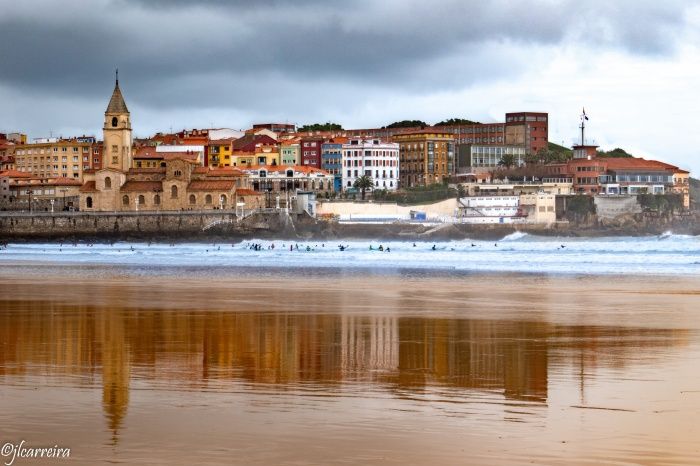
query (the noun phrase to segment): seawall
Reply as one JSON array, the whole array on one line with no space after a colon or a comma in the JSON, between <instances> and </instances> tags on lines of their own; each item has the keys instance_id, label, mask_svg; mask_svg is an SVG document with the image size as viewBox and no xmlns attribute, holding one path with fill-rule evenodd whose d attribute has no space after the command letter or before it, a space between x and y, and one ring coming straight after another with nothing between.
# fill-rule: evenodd
<instances>
[{"instance_id":1,"label":"seawall","mask_svg":"<svg viewBox=\"0 0 700 466\"><path fill-rule=\"evenodd\" d=\"M278 213L253 214L239 220L233 212L225 211L207 211L203 212L139 212L101 213L9 214L0 215L0 239L5 241L16 240L55 240L82 239L115 240L136 239L173 240L205 238L224 235L228 237L239 238L263 235L270 230L283 230L284 222L280 222Z\"/></svg>"},{"instance_id":2,"label":"seawall","mask_svg":"<svg viewBox=\"0 0 700 466\"><path fill-rule=\"evenodd\" d=\"M27 241L108 241L127 240L180 241L237 240L262 238L310 240L359 239L429 241L475 239L499 239L516 231L545 236L632 236L657 235L670 230L674 233L700 235L699 216L652 218L641 215L619 217L613 221L591 218L579 223L562 222L549 225L539 224L451 224L425 225L413 223L370 224L317 221L305 215L288 215L281 211L272 211L250 214L244 218L239 218L231 211L208 211L204 212L146 212L104 213L0 214L0 242Z\"/></svg>"}]
</instances>

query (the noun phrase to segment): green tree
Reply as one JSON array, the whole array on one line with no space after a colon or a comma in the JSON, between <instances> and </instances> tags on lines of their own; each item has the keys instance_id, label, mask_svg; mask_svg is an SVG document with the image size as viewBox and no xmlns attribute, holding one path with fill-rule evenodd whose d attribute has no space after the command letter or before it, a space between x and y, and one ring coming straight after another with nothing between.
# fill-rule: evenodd
<instances>
[{"instance_id":1,"label":"green tree","mask_svg":"<svg viewBox=\"0 0 700 466\"><path fill-rule=\"evenodd\" d=\"M418 120L403 120L401 121L397 121L385 127L388 128L405 128L422 127L429 126L424 121Z\"/></svg>"},{"instance_id":2,"label":"green tree","mask_svg":"<svg viewBox=\"0 0 700 466\"><path fill-rule=\"evenodd\" d=\"M341 125L336 123L328 122L326 123L319 123L309 124L302 126L297 129L298 132L328 131L342 131L343 129Z\"/></svg>"},{"instance_id":3,"label":"green tree","mask_svg":"<svg viewBox=\"0 0 700 466\"><path fill-rule=\"evenodd\" d=\"M515 158L513 154L504 154L498 163L499 166L502 166L506 168L510 168L514 166L516 162Z\"/></svg>"},{"instance_id":4,"label":"green tree","mask_svg":"<svg viewBox=\"0 0 700 466\"><path fill-rule=\"evenodd\" d=\"M366 190L370 189L374 186L373 181L371 177L367 175L363 175L356 179L353 185L353 187L361 191L361 197L363 201L365 198L365 194Z\"/></svg>"},{"instance_id":5,"label":"green tree","mask_svg":"<svg viewBox=\"0 0 700 466\"><path fill-rule=\"evenodd\" d=\"M468 125L479 124L479 122L474 121L466 119L458 118L451 118L439 122L434 125L435 126L443 126L464 125Z\"/></svg>"}]
</instances>

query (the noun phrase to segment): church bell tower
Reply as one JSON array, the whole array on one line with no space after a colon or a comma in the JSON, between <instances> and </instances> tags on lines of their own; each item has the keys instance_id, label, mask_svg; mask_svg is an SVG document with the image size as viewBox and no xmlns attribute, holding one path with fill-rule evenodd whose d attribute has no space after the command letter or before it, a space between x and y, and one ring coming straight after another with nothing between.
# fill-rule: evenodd
<instances>
[{"instance_id":1,"label":"church bell tower","mask_svg":"<svg viewBox=\"0 0 700 466\"><path fill-rule=\"evenodd\" d=\"M103 168L108 167L123 171L128 171L132 164L132 133L131 128L130 115L119 87L118 74L117 69L115 87L111 99L105 112L105 116L103 130Z\"/></svg>"}]
</instances>

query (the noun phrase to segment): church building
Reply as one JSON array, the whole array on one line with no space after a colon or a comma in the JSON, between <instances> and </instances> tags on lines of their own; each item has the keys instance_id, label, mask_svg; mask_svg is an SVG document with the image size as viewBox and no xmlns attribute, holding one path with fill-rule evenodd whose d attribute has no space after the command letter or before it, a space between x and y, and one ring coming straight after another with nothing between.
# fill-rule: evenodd
<instances>
[{"instance_id":1,"label":"church building","mask_svg":"<svg viewBox=\"0 0 700 466\"><path fill-rule=\"evenodd\" d=\"M133 163L133 144L130 114L123 97L117 76L114 90L104 115L103 136L103 167L98 170L85 170L84 183L80 188L80 211L137 211L227 209L234 209L237 204L243 203L245 209L261 207L264 203L264 196L248 188L249 176L242 171L229 167L213 169L201 166L197 159L185 152L172 154L158 161L159 166L135 167Z\"/></svg>"}]
</instances>

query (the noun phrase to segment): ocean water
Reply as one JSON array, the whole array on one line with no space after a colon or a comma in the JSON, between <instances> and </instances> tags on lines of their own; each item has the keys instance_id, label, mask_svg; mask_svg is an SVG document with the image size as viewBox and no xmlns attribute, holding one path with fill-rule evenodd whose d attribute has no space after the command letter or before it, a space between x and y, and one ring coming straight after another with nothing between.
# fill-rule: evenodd
<instances>
[{"instance_id":1,"label":"ocean water","mask_svg":"<svg viewBox=\"0 0 700 466\"><path fill-rule=\"evenodd\" d=\"M408 269L477 272L508 272L570 274L638 274L661 275L700 275L700 236L675 235L669 232L659 236L643 237L566 238L542 237L517 232L496 241L467 240L446 242L404 241L379 242L375 241L287 241L253 240L231 243L178 243L173 245L165 243L81 243L10 244L0 251L0 267L38 261L59 264L91 264L96 265L240 267L293 268L333 268ZM251 249L254 244L260 244L261 250ZM385 251L377 250L381 244Z\"/></svg>"}]
</instances>

